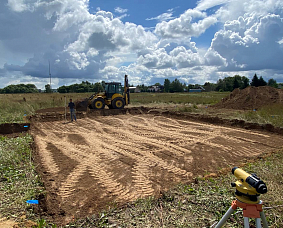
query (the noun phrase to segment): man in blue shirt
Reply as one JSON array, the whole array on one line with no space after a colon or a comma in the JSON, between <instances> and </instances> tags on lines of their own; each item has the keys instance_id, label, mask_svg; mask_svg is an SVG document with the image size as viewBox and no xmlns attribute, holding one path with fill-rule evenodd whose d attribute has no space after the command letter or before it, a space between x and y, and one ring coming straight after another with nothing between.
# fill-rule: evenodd
<instances>
[{"instance_id":1,"label":"man in blue shirt","mask_svg":"<svg viewBox=\"0 0 283 228\"><path fill-rule=\"evenodd\" d=\"M72 99L70 99L70 104L69 102L68 106L70 109L71 122L72 120L73 122L73 116L76 122L75 106L75 105L72 101Z\"/></svg>"}]
</instances>

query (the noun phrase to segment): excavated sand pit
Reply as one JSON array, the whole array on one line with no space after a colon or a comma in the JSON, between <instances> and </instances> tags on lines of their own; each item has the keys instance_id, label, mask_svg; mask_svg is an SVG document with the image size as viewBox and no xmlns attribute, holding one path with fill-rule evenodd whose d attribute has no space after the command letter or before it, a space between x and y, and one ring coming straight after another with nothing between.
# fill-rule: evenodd
<instances>
[{"instance_id":1,"label":"excavated sand pit","mask_svg":"<svg viewBox=\"0 0 283 228\"><path fill-rule=\"evenodd\" d=\"M231 167L239 165L247 160L278 149L283 145L283 136L262 131L254 131L226 126L215 125L202 122L196 122L185 117L176 118L167 116L150 114L131 114L127 113L123 115L97 116L90 114L77 122L67 123L63 121L37 121L33 123L31 132L35 139L37 163L47 191L47 196L40 203L44 211L53 218L56 223L68 223L73 219L87 216L107 208L115 203L119 205L147 196L159 196L161 191L165 191L180 182L189 182L199 175L215 172L221 168Z\"/></svg>"}]
</instances>

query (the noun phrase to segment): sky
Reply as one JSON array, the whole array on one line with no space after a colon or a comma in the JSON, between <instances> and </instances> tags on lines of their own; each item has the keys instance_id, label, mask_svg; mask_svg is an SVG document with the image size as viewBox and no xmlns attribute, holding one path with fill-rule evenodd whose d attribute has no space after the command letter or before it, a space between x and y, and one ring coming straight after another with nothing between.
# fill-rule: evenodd
<instances>
[{"instance_id":1,"label":"sky","mask_svg":"<svg viewBox=\"0 0 283 228\"><path fill-rule=\"evenodd\" d=\"M0 0L0 89L10 84L31 83L42 89L49 83L49 61L52 80L52 88L87 81L94 83L100 81L118 81L122 82L125 74L129 75L129 83L135 85L143 84L152 85L158 82L163 84L165 79L172 81L177 78L183 83L190 84L203 84L207 82L215 83L220 79L228 76L241 75L251 79L255 73L267 80L272 78L279 82L283 82L283 0L277 0L137 0Z\"/></svg>"}]
</instances>

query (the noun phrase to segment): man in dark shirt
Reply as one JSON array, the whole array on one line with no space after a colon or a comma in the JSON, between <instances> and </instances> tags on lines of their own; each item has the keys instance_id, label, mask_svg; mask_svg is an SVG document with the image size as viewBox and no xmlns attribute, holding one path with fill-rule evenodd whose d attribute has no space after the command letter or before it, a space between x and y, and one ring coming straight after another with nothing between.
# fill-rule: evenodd
<instances>
[{"instance_id":1,"label":"man in dark shirt","mask_svg":"<svg viewBox=\"0 0 283 228\"><path fill-rule=\"evenodd\" d=\"M68 106L70 109L71 122L72 120L73 122L73 116L76 122L75 106L75 105L72 101L72 99L70 99L70 104L69 102Z\"/></svg>"}]
</instances>

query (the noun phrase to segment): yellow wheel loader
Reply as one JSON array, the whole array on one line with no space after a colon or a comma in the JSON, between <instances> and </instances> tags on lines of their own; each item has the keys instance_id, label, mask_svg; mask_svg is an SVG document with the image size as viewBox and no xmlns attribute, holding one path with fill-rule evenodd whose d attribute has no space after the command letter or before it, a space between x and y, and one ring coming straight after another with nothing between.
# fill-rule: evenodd
<instances>
[{"instance_id":1,"label":"yellow wheel loader","mask_svg":"<svg viewBox=\"0 0 283 228\"><path fill-rule=\"evenodd\" d=\"M130 102L130 97L128 80L128 76L126 75L125 74L124 87L123 89L122 86L120 82L115 82L105 83L105 90L104 92L96 93L92 95L88 98L82 101L80 101L76 102L76 109L79 111L85 111L88 109L86 108L95 109L104 109L106 105L111 109L123 109L126 104L127 106Z\"/></svg>"}]
</instances>

